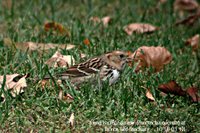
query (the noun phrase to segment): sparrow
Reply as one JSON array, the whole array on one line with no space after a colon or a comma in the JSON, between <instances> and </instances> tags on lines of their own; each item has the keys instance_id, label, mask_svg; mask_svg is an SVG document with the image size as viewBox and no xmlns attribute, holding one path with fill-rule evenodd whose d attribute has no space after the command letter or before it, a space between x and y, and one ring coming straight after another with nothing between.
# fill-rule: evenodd
<instances>
[{"instance_id":1,"label":"sparrow","mask_svg":"<svg viewBox=\"0 0 200 133\"><path fill-rule=\"evenodd\" d=\"M101 81L108 81L109 85L116 83L127 62L128 55L127 52L121 51L113 51L108 53L107 53L97 57L89 59L84 62L72 66L65 71L59 74L55 75L56 77L62 80L70 80L71 83L77 85L78 85L84 82L90 81L97 78L94 77L98 77L100 80Z\"/></svg>"}]
</instances>

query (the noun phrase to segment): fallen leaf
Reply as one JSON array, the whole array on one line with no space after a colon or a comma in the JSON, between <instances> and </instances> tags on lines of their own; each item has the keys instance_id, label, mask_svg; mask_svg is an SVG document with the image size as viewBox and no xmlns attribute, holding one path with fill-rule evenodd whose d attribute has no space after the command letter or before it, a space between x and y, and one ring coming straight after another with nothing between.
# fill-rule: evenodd
<instances>
[{"instance_id":1,"label":"fallen leaf","mask_svg":"<svg viewBox=\"0 0 200 133\"><path fill-rule=\"evenodd\" d=\"M69 120L70 128L73 128L75 124L75 119L74 114L73 112L70 116Z\"/></svg>"},{"instance_id":2,"label":"fallen leaf","mask_svg":"<svg viewBox=\"0 0 200 133\"><path fill-rule=\"evenodd\" d=\"M109 16L105 16L107 17L103 17L101 20L104 26L107 27L110 21L111 21L111 17Z\"/></svg>"},{"instance_id":3,"label":"fallen leaf","mask_svg":"<svg viewBox=\"0 0 200 133\"><path fill-rule=\"evenodd\" d=\"M62 25L58 23L54 22L48 22L44 24L44 27L45 31L49 31L47 32L51 31L54 31L63 35L70 36L70 32Z\"/></svg>"},{"instance_id":4,"label":"fallen leaf","mask_svg":"<svg viewBox=\"0 0 200 133\"><path fill-rule=\"evenodd\" d=\"M200 44L200 37L198 33L197 35L196 35L192 37L187 40L186 40L185 44L188 45L190 45L194 51L197 50Z\"/></svg>"},{"instance_id":5,"label":"fallen leaf","mask_svg":"<svg viewBox=\"0 0 200 133\"><path fill-rule=\"evenodd\" d=\"M47 87L52 86L50 87L54 86L52 87L58 86L56 87L60 88L60 86L62 83L63 82L59 79L54 79L56 83L56 86L54 82L51 82L51 78L45 78L41 80L39 80L38 84L40 85L42 90L43 90ZM36 81L38 81L37 79Z\"/></svg>"},{"instance_id":6,"label":"fallen leaf","mask_svg":"<svg viewBox=\"0 0 200 133\"><path fill-rule=\"evenodd\" d=\"M187 93L183 90L182 89L173 79L172 81L168 82L169 83L159 85L158 88L159 90L163 92L168 94L172 94L180 96L185 96L186 94Z\"/></svg>"},{"instance_id":7,"label":"fallen leaf","mask_svg":"<svg viewBox=\"0 0 200 133\"><path fill-rule=\"evenodd\" d=\"M149 100L154 101L155 101L155 99L150 91L150 89L147 89L146 96Z\"/></svg>"},{"instance_id":8,"label":"fallen leaf","mask_svg":"<svg viewBox=\"0 0 200 133\"><path fill-rule=\"evenodd\" d=\"M24 45L29 48L29 49L33 51L34 50L46 50L58 48L69 50L75 47L75 45L69 44L65 45L67 44L60 44L46 43L48 44L42 43L28 42L24 42L26 43L20 43L17 45Z\"/></svg>"},{"instance_id":9,"label":"fallen leaf","mask_svg":"<svg viewBox=\"0 0 200 133\"><path fill-rule=\"evenodd\" d=\"M175 0L174 5L174 10L177 11L192 11L198 9L199 4L198 3L196 0Z\"/></svg>"},{"instance_id":10,"label":"fallen leaf","mask_svg":"<svg viewBox=\"0 0 200 133\"><path fill-rule=\"evenodd\" d=\"M80 53L80 58L85 58L87 55L83 53Z\"/></svg>"},{"instance_id":11,"label":"fallen leaf","mask_svg":"<svg viewBox=\"0 0 200 133\"><path fill-rule=\"evenodd\" d=\"M161 70L164 66L165 65L171 62L172 58L172 56L171 54L166 48L158 46L157 47L151 46L152 47L145 46L141 46L143 47L140 47L132 54L128 57L131 58L134 62L138 62L138 64L135 71L137 72L138 71L142 68L146 67L150 67L151 66L155 68L157 72Z\"/></svg>"},{"instance_id":12,"label":"fallen leaf","mask_svg":"<svg viewBox=\"0 0 200 133\"><path fill-rule=\"evenodd\" d=\"M63 90L60 90L59 93L59 99L62 100L67 101L69 103L73 101L74 99L71 95L67 93L68 94L64 94Z\"/></svg>"},{"instance_id":13,"label":"fallen leaf","mask_svg":"<svg viewBox=\"0 0 200 133\"><path fill-rule=\"evenodd\" d=\"M44 90L45 86L50 86L50 84L49 80L44 79L42 80L41 80L37 83L41 85L42 90Z\"/></svg>"},{"instance_id":14,"label":"fallen leaf","mask_svg":"<svg viewBox=\"0 0 200 133\"><path fill-rule=\"evenodd\" d=\"M91 17L89 20L93 22L95 24L101 23L102 21L103 25L103 26L107 27L110 21L111 21L111 17L110 16L106 16L100 19L99 17L93 16L95 17Z\"/></svg>"},{"instance_id":15,"label":"fallen leaf","mask_svg":"<svg viewBox=\"0 0 200 133\"><path fill-rule=\"evenodd\" d=\"M162 92L160 92L160 94L162 97L166 97L168 95L166 93Z\"/></svg>"},{"instance_id":16,"label":"fallen leaf","mask_svg":"<svg viewBox=\"0 0 200 133\"><path fill-rule=\"evenodd\" d=\"M198 88L192 87L188 88L186 91L187 93L191 98L193 102L199 102L200 100L200 96L198 96Z\"/></svg>"},{"instance_id":17,"label":"fallen leaf","mask_svg":"<svg viewBox=\"0 0 200 133\"><path fill-rule=\"evenodd\" d=\"M15 97L17 96L15 95L19 95L19 94L24 92L24 88L28 87L27 86L26 79L28 76L29 75L12 74L13 75L6 75L6 79L4 89L5 91L10 90L12 96ZM4 79L4 76L0 76L0 87L1 89L2 85ZM2 95L2 96L0 97L5 98L3 94Z\"/></svg>"},{"instance_id":18,"label":"fallen leaf","mask_svg":"<svg viewBox=\"0 0 200 133\"><path fill-rule=\"evenodd\" d=\"M36 51L36 50L40 52L45 51L52 49L56 49L56 48L69 50L75 47L75 45L69 44L61 44L45 43L47 44L43 43L29 42L16 43L14 42L9 38L4 38L4 46L13 47L19 49L23 51L28 51L26 50L32 51Z\"/></svg>"},{"instance_id":19,"label":"fallen leaf","mask_svg":"<svg viewBox=\"0 0 200 133\"><path fill-rule=\"evenodd\" d=\"M151 33L159 29L157 28L159 27L156 27L150 24L144 23L134 23L130 24L124 27L124 30L128 35L132 35L133 32L142 34L143 33Z\"/></svg>"},{"instance_id":20,"label":"fallen leaf","mask_svg":"<svg viewBox=\"0 0 200 133\"><path fill-rule=\"evenodd\" d=\"M159 2L163 4L167 2L167 0L159 0Z\"/></svg>"},{"instance_id":21,"label":"fallen leaf","mask_svg":"<svg viewBox=\"0 0 200 133\"><path fill-rule=\"evenodd\" d=\"M90 46L90 42L88 38L87 38L83 40L83 43L87 46L89 47Z\"/></svg>"},{"instance_id":22,"label":"fallen leaf","mask_svg":"<svg viewBox=\"0 0 200 133\"><path fill-rule=\"evenodd\" d=\"M102 20L98 17L94 16L89 19L89 20L93 22L94 23L100 23L101 21Z\"/></svg>"},{"instance_id":23,"label":"fallen leaf","mask_svg":"<svg viewBox=\"0 0 200 133\"><path fill-rule=\"evenodd\" d=\"M74 60L73 56L69 55L63 55L58 51L56 51L54 55L44 63L46 64L50 67L56 67L54 68L59 67L69 67L75 64L75 58Z\"/></svg>"},{"instance_id":24,"label":"fallen leaf","mask_svg":"<svg viewBox=\"0 0 200 133\"><path fill-rule=\"evenodd\" d=\"M197 13L190 15L184 19L177 22L176 23L175 25L183 24L186 25L193 25L200 17L200 9Z\"/></svg>"}]
</instances>

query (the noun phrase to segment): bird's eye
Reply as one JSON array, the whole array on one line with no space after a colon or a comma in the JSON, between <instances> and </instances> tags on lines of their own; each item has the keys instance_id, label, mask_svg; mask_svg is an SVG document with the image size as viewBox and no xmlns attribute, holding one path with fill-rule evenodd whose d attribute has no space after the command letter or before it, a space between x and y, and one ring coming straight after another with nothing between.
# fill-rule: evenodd
<instances>
[{"instance_id":1,"label":"bird's eye","mask_svg":"<svg viewBox=\"0 0 200 133\"><path fill-rule=\"evenodd\" d=\"M120 58L124 58L126 56L124 54L120 54L119 56Z\"/></svg>"}]
</instances>

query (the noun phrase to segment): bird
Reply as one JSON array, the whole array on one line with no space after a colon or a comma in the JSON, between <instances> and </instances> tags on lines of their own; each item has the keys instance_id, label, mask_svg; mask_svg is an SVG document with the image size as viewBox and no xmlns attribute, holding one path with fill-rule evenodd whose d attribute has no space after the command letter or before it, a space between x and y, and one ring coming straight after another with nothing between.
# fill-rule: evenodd
<instances>
[{"instance_id":1,"label":"bird","mask_svg":"<svg viewBox=\"0 0 200 133\"><path fill-rule=\"evenodd\" d=\"M128 53L124 51L120 51L118 50L110 52L109 52L96 57L92 58L80 63L70 67L67 70L53 76L61 80L70 80L71 83L77 85L79 85L83 83L84 82L96 80L95 76L96 77L99 77L96 79L100 79L100 81L108 81L109 85L116 83L120 76L120 74L124 69L128 59Z\"/></svg>"}]
</instances>

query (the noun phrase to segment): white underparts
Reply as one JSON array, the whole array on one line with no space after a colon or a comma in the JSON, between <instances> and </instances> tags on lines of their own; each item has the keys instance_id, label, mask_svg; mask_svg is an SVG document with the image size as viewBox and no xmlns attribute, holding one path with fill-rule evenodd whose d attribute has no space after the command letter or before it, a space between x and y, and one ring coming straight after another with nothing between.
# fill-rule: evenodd
<instances>
[{"instance_id":1,"label":"white underparts","mask_svg":"<svg viewBox=\"0 0 200 133\"><path fill-rule=\"evenodd\" d=\"M119 71L115 69L113 71L112 69L112 74L110 75L109 82L110 85L115 83L118 79L120 75Z\"/></svg>"}]
</instances>

